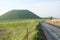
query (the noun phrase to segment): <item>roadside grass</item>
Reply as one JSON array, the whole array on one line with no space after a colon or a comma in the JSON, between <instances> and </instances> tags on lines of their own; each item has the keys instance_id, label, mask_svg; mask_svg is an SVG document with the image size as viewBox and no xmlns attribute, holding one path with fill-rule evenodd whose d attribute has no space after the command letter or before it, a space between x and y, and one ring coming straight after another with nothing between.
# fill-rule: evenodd
<instances>
[{"instance_id":1,"label":"roadside grass","mask_svg":"<svg viewBox=\"0 0 60 40\"><path fill-rule=\"evenodd\" d=\"M28 28L28 40L35 40L40 36L37 35L40 35L36 33L40 32L36 29L38 24L39 24L39 22L47 20L45 19L31 19L33 20L27 19L29 20L23 19L25 20L13 20L15 21L10 20L0 21L0 40L26 40L26 28ZM34 38L35 38L36 39L34 39Z\"/></svg>"}]
</instances>

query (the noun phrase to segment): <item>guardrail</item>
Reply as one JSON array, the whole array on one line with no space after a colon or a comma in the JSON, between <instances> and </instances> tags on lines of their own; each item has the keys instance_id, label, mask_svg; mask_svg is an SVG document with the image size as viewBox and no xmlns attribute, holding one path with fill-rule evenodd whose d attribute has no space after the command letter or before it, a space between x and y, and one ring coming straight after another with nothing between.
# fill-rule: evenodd
<instances>
[{"instance_id":1,"label":"guardrail","mask_svg":"<svg viewBox=\"0 0 60 40\"><path fill-rule=\"evenodd\" d=\"M43 23L42 25L43 21L41 24L41 27L44 32L47 39L48 40L60 40L60 36L54 31L45 25Z\"/></svg>"}]
</instances>

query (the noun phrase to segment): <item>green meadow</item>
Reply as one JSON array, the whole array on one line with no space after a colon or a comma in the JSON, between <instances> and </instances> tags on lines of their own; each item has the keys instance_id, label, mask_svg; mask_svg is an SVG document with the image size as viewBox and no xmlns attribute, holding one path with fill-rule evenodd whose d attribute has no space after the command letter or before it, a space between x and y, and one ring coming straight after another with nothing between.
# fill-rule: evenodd
<instances>
[{"instance_id":1,"label":"green meadow","mask_svg":"<svg viewBox=\"0 0 60 40\"><path fill-rule=\"evenodd\" d=\"M15 21L12 20L0 21L0 40L26 40L26 32L27 30L26 29L28 28L28 40L36 40L34 39L38 40L37 39L38 34L37 36L38 30L36 28L39 23L39 20L32 20L28 19L30 20L13 20Z\"/></svg>"}]
</instances>

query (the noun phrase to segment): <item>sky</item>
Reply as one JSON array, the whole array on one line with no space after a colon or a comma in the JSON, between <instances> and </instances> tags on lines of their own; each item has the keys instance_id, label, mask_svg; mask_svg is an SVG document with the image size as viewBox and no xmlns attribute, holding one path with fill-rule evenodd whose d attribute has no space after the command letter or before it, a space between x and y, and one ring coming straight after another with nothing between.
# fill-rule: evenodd
<instances>
[{"instance_id":1,"label":"sky","mask_svg":"<svg viewBox=\"0 0 60 40\"><path fill-rule=\"evenodd\" d=\"M0 15L2 15L7 12L14 9L23 10L21 9L26 9L31 11L37 15L41 17L48 17L52 16L53 17L60 18L60 0L0 0Z\"/></svg>"}]
</instances>

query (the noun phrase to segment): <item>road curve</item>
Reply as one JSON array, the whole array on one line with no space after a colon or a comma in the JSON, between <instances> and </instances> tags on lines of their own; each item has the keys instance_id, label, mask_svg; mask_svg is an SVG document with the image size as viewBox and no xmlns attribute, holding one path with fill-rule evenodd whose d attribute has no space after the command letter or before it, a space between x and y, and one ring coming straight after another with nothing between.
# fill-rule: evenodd
<instances>
[{"instance_id":1,"label":"road curve","mask_svg":"<svg viewBox=\"0 0 60 40\"><path fill-rule=\"evenodd\" d=\"M58 26L51 24L44 22L39 23L41 24L41 28L42 28L47 38L47 40L60 40L60 26Z\"/></svg>"}]
</instances>

